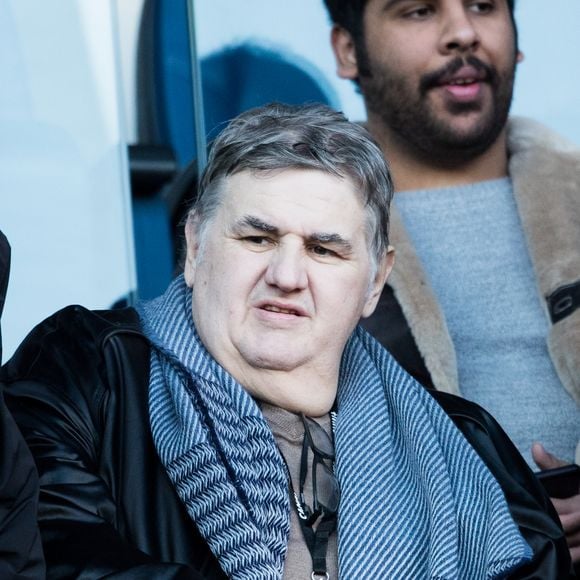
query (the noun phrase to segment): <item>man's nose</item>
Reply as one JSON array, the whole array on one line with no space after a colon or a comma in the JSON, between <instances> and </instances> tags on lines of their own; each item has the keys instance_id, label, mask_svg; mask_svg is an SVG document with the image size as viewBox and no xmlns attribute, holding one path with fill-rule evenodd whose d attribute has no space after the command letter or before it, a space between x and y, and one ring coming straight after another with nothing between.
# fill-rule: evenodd
<instances>
[{"instance_id":1,"label":"man's nose","mask_svg":"<svg viewBox=\"0 0 580 580\"><path fill-rule=\"evenodd\" d=\"M306 257L302 249L297 247L281 243L271 255L267 270L265 276L265 280L268 285L277 287L287 293L306 288L308 283L308 279L306 267Z\"/></svg>"},{"instance_id":2,"label":"man's nose","mask_svg":"<svg viewBox=\"0 0 580 580\"><path fill-rule=\"evenodd\" d=\"M463 53L475 50L479 45L480 41L479 34L473 22L473 16L465 6L461 2L446 9L442 16L442 27L440 39L440 51L445 54L452 52L458 52Z\"/></svg>"}]
</instances>

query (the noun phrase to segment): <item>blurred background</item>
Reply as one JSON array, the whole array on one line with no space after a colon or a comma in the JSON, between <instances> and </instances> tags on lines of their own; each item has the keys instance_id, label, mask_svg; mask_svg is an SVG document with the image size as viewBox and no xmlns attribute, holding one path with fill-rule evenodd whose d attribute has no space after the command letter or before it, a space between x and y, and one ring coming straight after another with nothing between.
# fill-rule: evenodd
<instances>
[{"instance_id":1,"label":"blurred background","mask_svg":"<svg viewBox=\"0 0 580 580\"><path fill-rule=\"evenodd\" d=\"M178 223L188 202L195 194L196 177L207 142L228 119L247 108L275 100L290 102L323 101L345 112L351 120L365 120L364 107L352 84L337 78L329 40L330 26L321 0L194 0L57 0L0 0L0 226L12 245L12 273L2 322L5 360L35 323L66 304L79 303L91 308L105 308L160 294L172 277L179 259ZM518 0L516 12L520 42L525 59L518 69L513 114L533 116L580 146L580 67L579 0Z\"/></svg>"}]
</instances>

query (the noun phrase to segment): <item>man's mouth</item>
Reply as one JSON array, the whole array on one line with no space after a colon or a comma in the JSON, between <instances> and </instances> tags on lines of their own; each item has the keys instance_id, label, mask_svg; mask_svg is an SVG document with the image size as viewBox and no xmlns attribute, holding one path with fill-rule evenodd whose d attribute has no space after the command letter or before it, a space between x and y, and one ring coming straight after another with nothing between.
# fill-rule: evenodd
<instances>
[{"instance_id":1,"label":"man's mouth","mask_svg":"<svg viewBox=\"0 0 580 580\"><path fill-rule=\"evenodd\" d=\"M446 74L442 74L436 81L436 86L450 87L457 86L462 87L479 84L487 81L488 77L485 70L473 67L474 66L463 66L456 70L447 72Z\"/></svg>"},{"instance_id":2,"label":"man's mouth","mask_svg":"<svg viewBox=\"0 0 580 580\"><path fill-rule=\"evenodd\" d=\"M447 79L445 83L441 85L446 91L446 93L458 102L472 102L480 97L483 78L480 76L473 76L470 74L460 74L454 78Z\"/></svg>"},{"instance_id":3,"label":"man's mouth","mask_svg":"<svg viewBox=\"0 0 580 580\"><path fill-rule=\"evenodd\" d=\"M451 85L455 85L460 86L472 84L478 82L479 82L479 80L475 78L465 78L461 79L455 79L448 82L445 84Z\"/></svg>"},{"instance_id":4,"label":"man's mouth","mask_svg":"<svg viewBox=\"0 0 580 580\"><path fill-rule=\"evenodd\" d=\"M298 316L302 316L303 314L294 308L290 308L282 307L270 304L266 304L262 306L261 305L261 309L271 312L291 315Z\"/></svg>"},{"instance_id":5,"label":"man's mouth","mask_svg":"<svg viewBox=\"0 0 580 580\"><path fill-rule=\"evenodd\" d=\"M443 87L470 87L474 88L482 83L492 83L494 78L494 71L491 67L475 57L469 57L464 60L458 57L440 69L427 74L422 78L420 87L422 94L425 94L431 89Z\"/></svg>"}]
</instances>

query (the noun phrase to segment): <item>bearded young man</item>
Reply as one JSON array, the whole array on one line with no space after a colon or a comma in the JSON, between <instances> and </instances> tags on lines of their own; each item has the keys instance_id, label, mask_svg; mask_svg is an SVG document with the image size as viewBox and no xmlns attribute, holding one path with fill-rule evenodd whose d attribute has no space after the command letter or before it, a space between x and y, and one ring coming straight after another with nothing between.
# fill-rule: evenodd
<instances>
[{"instance_id":1,"label":"bearded young man","mask_svg":"<svg viewBox=\"0 0 580 580\"><path fill-rule=\"evenodd\" d=\"M325 0L333 22L332 41L340 76L357 82L366 104L369 128L390 162L396 189L392 236L399 260L374 314L366 325L410 373L427 385L477 401L494 414L530 465L545 469L580 460L580 251L580 152L537 123L523 119L508 119L516 67L523 57L518 47L513 0L476 2L464 0ZM555 501L575 563L580 562L580 494Z\"/></svg>"},{"instance_id":2,"label":"bearded young man","mask_svg":"<svg viewBox=\"0 0 580 580\"><path fill-rule=\"evenodd\" d=\"M324 106L270 106L242 113L214 141L196 202L186 224L187 252L184 271L161 297L123 311L92 312L78 306L66 308L35 328L0 374L9 404L38 465L41 485L39 519L49 577L298 579L303 578L566 578L571 565L564 535L547 496L509 440L489 415L473 404L445 393L429 392L405 373L388 353L357 324L372 313L394 260L387 233L392 184L382 153L363 128Z\"/></svg>"}]
</instances>

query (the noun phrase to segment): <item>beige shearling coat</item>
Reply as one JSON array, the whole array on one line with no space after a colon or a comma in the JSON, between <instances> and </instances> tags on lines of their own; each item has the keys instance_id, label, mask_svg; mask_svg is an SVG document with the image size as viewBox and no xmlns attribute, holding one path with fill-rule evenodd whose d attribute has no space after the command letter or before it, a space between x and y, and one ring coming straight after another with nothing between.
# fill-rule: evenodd
<instances>
[{"instance_id":1,"label":"beige shearling coat","mask_svg":"<svg viewBox=\"0 0 580 580\"><path fill-rule=\"evenodd\" d=\"M550 355L563 386L580 406L580 308L555 324L551 324L546 298L557 289L580 280L580 149L537 122L522 118L511 118L508 127L509 173L513 181L514 192L536 277L538 290L550 327L546 340ZM393 208L391 220L391 239L397 254L396 264L389 280L436 388L460 395L455 351L442 311L433 293L397 210ZM580 442L576 452L576 462L580 464Z\"/></svg>"}]
</instances>

